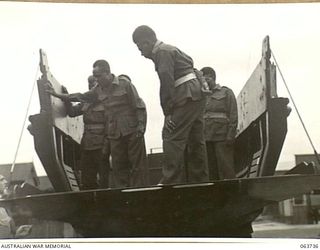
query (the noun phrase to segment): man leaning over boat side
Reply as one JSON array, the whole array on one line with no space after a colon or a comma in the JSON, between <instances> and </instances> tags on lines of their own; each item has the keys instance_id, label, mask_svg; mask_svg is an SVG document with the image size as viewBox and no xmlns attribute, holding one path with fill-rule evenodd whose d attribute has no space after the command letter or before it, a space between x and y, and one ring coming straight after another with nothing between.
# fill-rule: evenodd
<instances>
[{"instance_id":1,"label":"man leaning over boat side","mask_svg":"<svg viewBox=\"0 0 320 250\"><path fill-rule=\"evenodd\" d=\"M81 155L80 162L82 189L89 190L87 189L105 188L109 188L109 176L110 162L109 164L110 148L109 143L105 139L105 125L106 121L105 112L105 107L101 101L91 102L81 102L76 105L72 105L70 101L65 101L67 113L70 117L74 117L83 115L84 129L83 135L81 141ZM98 84L95 78L92 75L88 77L88 84L89 90L93 88ZM64 93L68 93L66 89L64 87ZM97 180L97 174L99 174L99 180Z\"/></svg>"},{"instance_id":2,"label":"man leaning over boat side","mask_svg":"<svg viewBox=\"0 0 320 250\"><path fill-rule=\"evenodd\" d=\"M93 65L93 75L97 80L98 84L93 88L85 93L63 94L58 94L52 91L49 93L64 100L71 101L79 101L92 102L101 101L105 107L106 117L106 134L111 148L112 168L114 183L114 187L118 188L146 186L143 171L147 163L146 160L146 152L144 139L145 127L143 119L146 108L141 103L140 98L133 84L123 78L119 78L112 74L110 68L109 63L105 60L97 60Z\"/></svg>"},{"instance_id":3,"label":"man leaning over boat side","mask_svg":"<svg viewBox=\"0 0 320 250\"><path fill-rule=\"evenodd\" d=\"M160 80L160 99L161 105L165 118L162 134L164 155L163 176L159 184L168 184L188 182L204 182L208 180L208 174L205 143L203 132L204 125L203 116L205 101L202 90L201 84L194 70L192 58L177 48L173 46L166 44L158 40L154 31L146 25L142 25L135 29L132 36L133 41L141 52L142 56L153 61ZM188 151L188 167L185 172L184 153L187 147ZM187 172L186 179L183 175Z\"/></svg>"}]
</instances>

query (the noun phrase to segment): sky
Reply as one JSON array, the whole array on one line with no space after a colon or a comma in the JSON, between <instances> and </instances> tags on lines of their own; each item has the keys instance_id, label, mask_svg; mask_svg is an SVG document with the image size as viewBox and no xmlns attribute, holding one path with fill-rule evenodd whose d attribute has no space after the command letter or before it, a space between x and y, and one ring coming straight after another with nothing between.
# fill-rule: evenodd
<instances>
[{"instance_id":1,"label":"sky","mask_svg":"<svg viewBox=\"0 0 320 250\"><path fill-rule=\"evenodd\" d=\"M230 87L237 96L261 58L262 42L266 35L270 36L271 47L315 146L320 152L320 122L318 98L320 91L320 77L319 73L320 43L320 3L276 4L206 4L202 5L144 4L85 4L4 2L0 1L0 30L1 34L0 51L0 83L2 87L0 94L1 119L0 128L0 164L13 162L21 131L23 132L16 162L39 162L33 148L33 138L25 128L29 123L22 129L30 96L31 104L28 115L39 113L39 102L36 88L31 96L31 90L39 76L38 66L39 62L39 49L42 48L47 54L50 69L57 80L68 88L69 92L85 91L87 87L87 77L91 74L93 62L98 59L106 59L110 64L112 72L117 75L124 73L130 76L140 95L147 104L148 122L145 138L148 152L153 148L162 147L161 132L163 118L159 98L159 81L152 62L142 57L132 41L132 32L139 25L146 24L153 28L157 34L159 40L176 46L193 58L196 68L211 66L216 70L218 83ZM277 169L294 167L294 154L314 153L303 130L296 113L292 111L288 119L288 133L282 151ZM277 76L278 96L289 97L278 72ZM43 170L36 163L38 174L44 174Z\"/></svg>"}]
</instances>

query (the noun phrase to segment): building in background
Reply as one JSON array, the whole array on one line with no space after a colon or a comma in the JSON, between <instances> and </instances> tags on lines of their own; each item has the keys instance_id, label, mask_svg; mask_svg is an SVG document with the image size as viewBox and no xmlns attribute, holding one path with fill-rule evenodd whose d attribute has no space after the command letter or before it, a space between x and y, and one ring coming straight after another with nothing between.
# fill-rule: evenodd
<instances>
[{"instance_id":1,"label":"building in background","mask_svg":"<svg viewBox=\"0 0 320 250\"><path fill-rule=\"evenodd\" d=\"M29 184L44 193L53 191L51 183L47 176L37 176L34 165L31 161L26 163L19 163L15 164L14 170L11 177L11 170L12 164L4 164L0 165L0 174L4 176L7 180L11 182L10 185L11 187L25 183ZM16 225L24 224L28 224L32 225L32 229L29 233L25 238L51 238L78 237L78 234L74 231L72 226L68 223L61 222L55 221L41 220L30 218L26 222L24 220L22 224L20 220L15 220ZM30 185L27 189L30 190Z\"/></svg>"},{"instance_id":2,"label":"building in background","mask_svg":"<svg viewBox=\"0 0 320 250\"><path fill-rule=\"evenodd\" d=\"M11 185L20 184L26 182L31 185L38 187L40 183L33 163L32 162L28 162L26 163L16 163L14 167L14 170L11 177L11 170L12 164L1 164L0 167L0 174L4 176L8 181L11 181Z\"/></svg>"},{"instance_id":3,"label":"building in background","mask_svg":"<svg viewBox=\"0 0 320 250\"><path fill-rule=\"evenodd\" d=\"M33 162L26 162L24 163L19 163L15 164L14 170L11 177L11 170L12 164L0 164L0 174L4 176L9 182L10 179L11 183L11 187L12 186L17 184L20 185L23 183L27 183L35 187L36 187L42 191L46 191L50 192L54 190L51 183L49 179L46 175L42 176L38 176L35 169Z\"/></svg>"},{"instance_id":4,"label":"building in background","mask_svg":"<svg viewBox=\"0 0 320 250\"><path fill-rule=\"evenodd\" d=\"M271 219L290 224L310 224L317 223L320 219L320 188L309 193L297 196L291 199L285 200L275 204L267 206L264 211L263 215L268 217ZM297 165L303 162L309 163L313 163L316 167L320 168L319 162L317 160L315 154L296 154L295 157L295 164ZM283 170L279 171L276 171L275 175L280 175L284 174L287 170Z\"/></svg>"}]
</instances>

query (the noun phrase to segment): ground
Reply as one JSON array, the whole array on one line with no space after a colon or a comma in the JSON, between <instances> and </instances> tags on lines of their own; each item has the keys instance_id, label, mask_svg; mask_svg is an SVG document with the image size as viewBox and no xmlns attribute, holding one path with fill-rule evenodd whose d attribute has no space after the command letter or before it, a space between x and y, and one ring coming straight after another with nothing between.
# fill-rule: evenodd
<instances>
[{"instance_id":1,"label":"ground","mask_svg":"<svg viewBox=\"0 0 320 250\"><path fill-rule=\"evenodd\" d=\"M320 224L293 225L286 224L267 220L261 221L256 221L252 224L254 233L252 234L253 238L297 238L320 239Z\"/></svg>"}]
</instances>

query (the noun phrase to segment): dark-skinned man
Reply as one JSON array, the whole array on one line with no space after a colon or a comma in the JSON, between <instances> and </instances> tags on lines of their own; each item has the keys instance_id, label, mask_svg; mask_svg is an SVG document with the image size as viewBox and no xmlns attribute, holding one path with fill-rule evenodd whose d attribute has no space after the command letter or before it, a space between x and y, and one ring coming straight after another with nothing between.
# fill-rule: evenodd
<instances>
[{"instance_id":1,"label":"dark-skinned man","mask_svg":"<svg viewBox=\"0 0 320 250\"><path fill-rule=\"evenodd\" d=\"M208 174L205 143L203 132L204 124L203 115L205 102L201 88L201 84L195 72L192 58L177 48L173 46L166 44L158 40L155 33L150 27L144 25L136 28L132 36L135 43L143 56L153 61L160 80L160 100L165 119L164 125L162 133L164 157L163 176L159 184L168 184L188 182L203 182L208 180ZM185 165L184 158L184 153L187 148L188 161ZM187 164L187 169L184 168Z\"/></svg>"},{"instance_id":2,"label":"dark-skinned man","mask_svg":"<svg viewBox=\"0 0 320 250\"><path fill-rule=\"evenodd\" d=\"M208 163L210 180L219 180L235 178L234 161L234 143L238 120L236 99L232 90L228 87L222 86L216 83L216 74L213 68L209 67L205 67L200 70L208 83L212 93L207 99L206 107L204 116L205 120L205 135L208 157Z\"/></svg>"},{"instance_id":3,"label":"dark-skinned man","mask_svg":"<svg viewBox=\"0 0 320 250\"><path fill-rule=\"evenodd\" d=\"M104 108L106 116L106 134L111 147L112 167L114 187L119 188L145 186L146 182L144 174L146 167L146 152L144 139L145 127L145 118L146 108L132 83L124 78L119 78L112 74L108 62L104 60L97 60L93 65L93 75L96 79L98 83L94 88L83 94L79 93L67 95L55 94L54 95L70 101L80 101L93 102L100 101L104 104Z\"/></svg>"},{"instance_id":4,"label":"dark-skinned man","mask_svg":"<svg viewBox=\"0 0 320 250\"><path fill-rule=\"evenodd\" d=\"M109 165L110 147L105 138L105 125L106 121L104 104L100 101L90 102L81 102L76 105L72 105L70 101L65 101L67 113L70 117L74 117L83 115L84 131L81 141L81 157L80 164L82 184L83 189L109 188L109 177L110 163ZM96 80L93 76L88 76L88 84L89 90L93 88L98 84ZM63 92L67 94L67 90L63 86ZM99 173L99 182L97 179L97 173Z\"/></svg>"}]
</instances>

